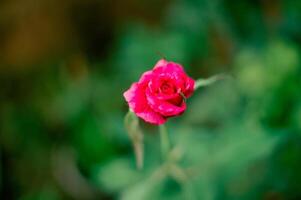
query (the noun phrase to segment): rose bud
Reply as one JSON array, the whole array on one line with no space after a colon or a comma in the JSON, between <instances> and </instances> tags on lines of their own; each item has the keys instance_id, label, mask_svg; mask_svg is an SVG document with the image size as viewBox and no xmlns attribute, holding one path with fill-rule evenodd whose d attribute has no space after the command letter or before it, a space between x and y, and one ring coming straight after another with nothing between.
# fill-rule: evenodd
<instances>
[{"instance_id":1,"label":"rose bud","mask_svg":"<svg viewBox=\"0 0 301 200\"><path fill-rule=\"evenodd\" d=\"M123 94L126 101L127 101L131 111L147 122L158 125L165 123L168 118L182 114L186 109L186 99L191 96L194 91L195 81L186 74L183 68L180 64L166 61L165 59L160 59L152 70L143 73L139 81L132 84L130 88Z\"/></svg>"}]
</instances>

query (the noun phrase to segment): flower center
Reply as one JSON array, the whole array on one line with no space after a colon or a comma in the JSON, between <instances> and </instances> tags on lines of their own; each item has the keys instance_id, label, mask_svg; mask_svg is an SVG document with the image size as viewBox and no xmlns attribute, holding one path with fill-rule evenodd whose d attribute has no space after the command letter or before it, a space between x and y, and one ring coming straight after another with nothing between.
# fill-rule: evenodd
<instances>
[{"instance_id":1,"label":"flower center","mask_svg":"<svg viewBox=\"0 0 301 200\"><path fill-rule=\"evenodd\" d=\"M168 82L163 82L160 87L160 92L166 94L173 94L175 91L173 85Z\"/></svg>"}]
</instances>

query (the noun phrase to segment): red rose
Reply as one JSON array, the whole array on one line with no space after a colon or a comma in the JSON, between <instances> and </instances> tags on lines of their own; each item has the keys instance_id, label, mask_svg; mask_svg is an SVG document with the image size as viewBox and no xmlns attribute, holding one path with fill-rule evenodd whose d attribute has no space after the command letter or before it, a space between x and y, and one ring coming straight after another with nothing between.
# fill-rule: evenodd
<instances>
[{"instance_id":1,"label":"red rose","mask_svg":"<svg viewBox=\"0 0 301 200\"><path fill-rule=\"evenodd\" d=\"M195 81L186 74L183 68L180 64L160 59L152 70L143 73L139 81L132 84L130 88L123 94L130 107L131 111L135 113L139 117L143 119L147 122L159 125L165 123L168 117L176 116L182 114L186 108L186 98L190 97L194 90Z\"/></svg>"}]
</instances>

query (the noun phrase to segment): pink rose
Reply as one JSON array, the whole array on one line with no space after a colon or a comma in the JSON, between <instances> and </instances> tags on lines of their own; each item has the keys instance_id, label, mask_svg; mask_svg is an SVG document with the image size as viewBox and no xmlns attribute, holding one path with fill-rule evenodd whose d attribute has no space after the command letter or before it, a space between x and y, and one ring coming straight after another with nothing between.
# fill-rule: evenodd
<instances>
[{"instance_id":1,"label":"pink rose","mask_svg":"<svg viewBox=\"0 0 301 200\"><path fill-rule=\"evenodd\" d=\"M160 59L153 69L142 74L141 79L137 82L132 84L130 88L123 94L130 107L131 111L135 113L139 117L143 119L147 122L159 125L165 123L168 118L182 114L186 108L186 98L190 97L194 90L195 81L186 74L183 68L180 64Z\"/></svg>"}]
</instances>

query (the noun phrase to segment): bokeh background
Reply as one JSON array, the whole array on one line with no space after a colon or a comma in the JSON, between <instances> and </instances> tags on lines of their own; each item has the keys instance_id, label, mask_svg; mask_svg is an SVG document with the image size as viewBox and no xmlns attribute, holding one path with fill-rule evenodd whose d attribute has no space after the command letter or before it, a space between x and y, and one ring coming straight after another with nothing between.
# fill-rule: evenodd
<instances>
[{"instance_id":1,"label":"bokeh background","mask_svg":"<svg viewBox=\"0 0 301 200\"><path fill-rule=\"evenodd\" d=\"M175 200L255 199L274 200L301 200L301 53L301 1L287 0L133 0L1 0L0 7L0 151L1 158L0 173L1 199L40 200L72 199ZM145 135L145 167L140 171L135 168L135 159L131 144L123 125L123 118L128 109L122 94L141 73L149 69L162 57L184 64L188 74L194 78L205 78L218 73L225 73L233 77L197 91L188 101L188 110L180 117L170 119L167 124L172 144L174 167L163 171L157 127L140 122Z\"/></svg>"}]
</instances>

